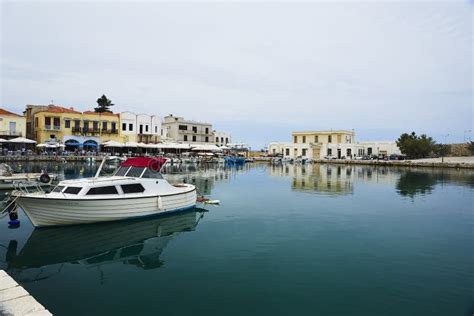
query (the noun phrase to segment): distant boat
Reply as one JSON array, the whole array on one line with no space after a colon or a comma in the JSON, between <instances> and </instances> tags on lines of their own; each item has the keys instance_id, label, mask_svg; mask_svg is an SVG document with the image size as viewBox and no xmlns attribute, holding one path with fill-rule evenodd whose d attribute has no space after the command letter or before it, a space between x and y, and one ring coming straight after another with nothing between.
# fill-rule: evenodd
<instances>
[{"instance_id":1,"label":"distant boat","mask_svg":"<svg viewBox=\"0 0 474 316\"><path fill-rule=\"evenodd\" d=\"M61 181L50 193L40 192L30 193L26 191L13 191L12 195L35 227L81 224L120 220L153 215L193 208L196 204L196 189L194 185L188 184L170 185L159 172L167 160L147 157L135 157L123 162L112 176L98 177L105 160L101 164L95 178L91 178Z\"/></svg>"},{"instance_id":2,"label":"distant boat","mask_svg":"<svg viewBox=\"0 0 474 316\"><path fill-rule=\"evenodd\" d=\"M21 185L24 188L30 188L40 186L50 185L53 181L57 179L57 175L50 175L44 172L40 173L14 173L10 166L6 164L0 164L0 190L12 190L16 188Z\"/></svg>"}]
</instances>

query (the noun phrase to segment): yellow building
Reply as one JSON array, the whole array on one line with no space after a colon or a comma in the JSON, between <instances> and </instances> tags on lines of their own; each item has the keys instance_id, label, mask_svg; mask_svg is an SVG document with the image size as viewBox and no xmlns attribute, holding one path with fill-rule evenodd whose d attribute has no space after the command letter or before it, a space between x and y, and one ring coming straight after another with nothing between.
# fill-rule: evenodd
<instances>
[{"instance_id":1,"label":"yellow building","mask_svg":"<svg viewBox=\"0 0 474 316\"><path fill-rule=\"evenodd\" d=\"M9 139L19 137L26 137L26 119L25 117L5 110L0 108L0 138Z\"/></svg>"},{"instance_id":2,"label":"yellow building","mask_svg":"<svg viewBox=\"0 0 474 316\"><path fill-rule=\"evenodd\" d=\"M306 151L311 150L311 157L314 157L315 160L323 155L326 155L327 147L333 144L355 144L355 132L346 130L332 130L330 131L310 131L292 132L292 140L293 144L303 144L303 147L308 146L310 146L306 149L304 148L300 149L304 152L303 156L306 156ZM295 146L294 150L297 152L297 148ZM295 152L295 156L297 155Z\"/></svg>"},{"instance_id":3,"label":"yellow building","mask_svg":"<svg viewBox=\"0 0 474 316\"><path fill-rule=\"evenodd\" d=\"M72 108L68 108L52 105L46 107L38 106L42 108L35 109L35 106L28 106L25 112L28 121L32 123L32 133L37 143L58 142L66 145L67 150L77 149L93 150L102 143L110 140L123 142L123 138L120 132L120 118L119 114L109 113L98 113L90 111L82 112L77 111Z\"/></svg>"}]
</instances>

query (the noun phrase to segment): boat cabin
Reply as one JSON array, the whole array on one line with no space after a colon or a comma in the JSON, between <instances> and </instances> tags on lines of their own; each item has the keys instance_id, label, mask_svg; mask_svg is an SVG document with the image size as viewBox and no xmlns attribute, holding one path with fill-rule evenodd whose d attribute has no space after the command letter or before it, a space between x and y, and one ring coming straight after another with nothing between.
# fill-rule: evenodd
<instances>
[{"instance_id":1,"label":"boat cabin","mask_svg":"<svg viewBox=\"0 0 474 316\"><path fill-rule=\"evenodd\" d=\"M106 195L110 196L117 195L121 196L126 195L144 193L149 190L158 185L159 181L154 181L150 182L149 180L160 180L164 179L160 172L162 166L166 163L166 159L160 158L139 157L126 159L119 167L112 176L95 178L70 180L62 181L50 193L57 193L80 196L89 197L100 195ZM170 186L165 180L166 185ZM165 184L160 181L161 185Z\"/></svg>"}]
</instances>

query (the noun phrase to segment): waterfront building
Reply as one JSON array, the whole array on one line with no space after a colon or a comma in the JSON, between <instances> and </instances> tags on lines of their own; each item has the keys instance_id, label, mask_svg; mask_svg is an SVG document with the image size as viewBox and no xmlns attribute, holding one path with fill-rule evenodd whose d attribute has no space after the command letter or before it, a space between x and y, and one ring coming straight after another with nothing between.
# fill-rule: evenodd
<instances>
[{"instance_id":1,"label":"waterfront building","mask_svg":"<svg viewBox=\"0 0 474 316\"><path fill-rule=\"evenodd\" d=\"M232 142L230 134L224 132L220 132L214 131L213 134L216 146L225 146Z\"/></svg>"},{"instance_id":2,"label":"waterfront building","mask_svg":"<svg viewBox=\"0 0 474 316\"><path fill-rule=\"evenodd\" d=\"M359 156L372 155L383 155L387 156L393 154L400 154L400 150L394 141L387 141L355 142L355 131L338 130L336 131L327 131L295 132L292 133L292 142L273 142L268 145L268 153L272 155L277 155L294 159L298 158L317 159L322 159L326 157L343 158L351 158Z\"/></svg>"},{"instance_id":3,"label":"waterfront building","mask_svg":"<svg viewBox=\"0 0 474 316\"><path fill-rule=\"evenodd\" d=\"M156 143L160 141L161 129L161 123L160 118L156 115L141 114L137 114L127 111L120 113L121 129L121 133L124 137L126 142L135 142L152 143Z\"/></svg>"},{"instance_id":4,"label":"waterfront building","mask_svg":"<svg viewBox=\"0 0 474 316\"><path fill-rule=\"evenodd\" d=\"M195 144L196 143L214 143L213 135L212 124L203 122L199 122L190 120L186 120L182 117L177 117L170 114L164 118L162 125L163 130L163 134L166 134L167 138L171 139L176 142Z\"/></svg>"},{"instance_id":5,"label":"waterfront building","mask_svg":"<svg viewBox=\"0 0 474 316\"><path fill-rule=\"evenodd\" d=\"M10 139L18 137L26 137L26 119L24 116L16 114L0 108L0 138L6 139Z\"/></svg>"},{"instance_id":6,"label":"waterfront building","mask_svg":"<svg viewBox=\"0 0 474 316\"><path fill-rule=\"evenodd\" d=\"M38 109L33 106L28 106L26 112L26 120L33 123L31 126L33 137L38 143L49 143L54 142L63 143L70 150L76 149L97 150L101 143L111 140L121 142L124 140L119 131L120 119L120 114L111 113L107 112L103 113L98 113L91 111L82 112L69 108L54 105L50 105L46 107L40 105ZM33 114L33 118L29 117Z\"/></svg>"}]
</instances>

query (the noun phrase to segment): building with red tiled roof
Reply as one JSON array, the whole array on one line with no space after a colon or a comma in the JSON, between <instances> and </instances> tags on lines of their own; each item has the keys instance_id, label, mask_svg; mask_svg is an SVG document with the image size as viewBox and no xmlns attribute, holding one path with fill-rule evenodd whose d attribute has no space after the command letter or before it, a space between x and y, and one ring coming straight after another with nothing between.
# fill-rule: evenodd
<instances>
[{"instance_id":1,"label":"building with red tiled roof","mask_svg":"<svg viewBox=\"0 0 474 316\"><path fill-rule=\"evenodd\" d=\"M121 142L125 142L119 130L120 124L120 115L112 113L99 113L92 111L88 111L80 112L71 107L66 107L54 105L43 106L41 105L28 105L25 112L27 123L27 134L39 143L43 143L53 141L62 143L73 148L80 148L87 147L88 151L98 148L101 143L111 140Z\"/></svg>"}]
</instances>

